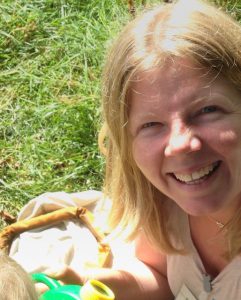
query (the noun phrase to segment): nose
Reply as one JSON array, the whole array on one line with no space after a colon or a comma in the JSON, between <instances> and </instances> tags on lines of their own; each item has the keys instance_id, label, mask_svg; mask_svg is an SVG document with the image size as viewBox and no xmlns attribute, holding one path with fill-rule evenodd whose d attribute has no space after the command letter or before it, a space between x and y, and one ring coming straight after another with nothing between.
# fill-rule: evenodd
<instances>
[{"instance_id":1,"label":"nose","mask_svg":"<svg viewBox=\"0 0 241 300\"><path fill-rule=\"evenodd\" d=\"M182 154L186 154L192 152L197 151L201 149L201 143L200 139L196 136L194 135L193 130L182 124L179 124L172 127L170 134L169 139L165 148L164 152L165 156L169 157L170 156L174 156Z\"/></svg>"}]
</instances>

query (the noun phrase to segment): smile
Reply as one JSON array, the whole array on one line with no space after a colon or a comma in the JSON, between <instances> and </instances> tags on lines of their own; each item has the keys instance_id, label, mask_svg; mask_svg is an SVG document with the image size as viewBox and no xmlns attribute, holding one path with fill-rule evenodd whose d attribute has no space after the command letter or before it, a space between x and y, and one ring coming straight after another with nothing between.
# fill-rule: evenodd
<instances>
[{"instance_id":1,"label":"smile","mask_svg":"<svg viewBox=\"0 0 241 300\"><path fill-rule=\"evenodd\" d=\"M215 162L194 172L189 174L176 173L172 173L173 177L177 180L186 184L198 184L202 182L206 179L212 175L219 166L221 162L220 161L216 161L218 162Z\"/></svg>"}]
</instances>

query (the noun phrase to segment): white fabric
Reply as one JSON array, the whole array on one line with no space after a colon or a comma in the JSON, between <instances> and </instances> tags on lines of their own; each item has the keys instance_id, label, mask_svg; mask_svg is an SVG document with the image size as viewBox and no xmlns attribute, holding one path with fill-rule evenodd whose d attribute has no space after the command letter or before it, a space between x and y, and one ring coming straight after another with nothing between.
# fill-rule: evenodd
<instances>
[{"instance_id":1,"label":"white fabric","mask_svg":"<svg viewBox=\"0 0 241 300\"><path fill-rule=\"evenodd\" d=\"M23 233L12 242L9 255L23 266L24 269L30 273L37 272L43 272L47 269L59 266L62 264L66 264L70 266L74 269L80 271L88 265L98 265L98 253L97 242L91 232L77 221L65 221L54 226L45 227L40 228ZM90 210L94 215L94 226L99 227L104 231L108 231L107 220L110 207L110 201L103 199L102 193L98 191L85 191L83 192L68 194L64 192L48 193L43 194L33 199L27 203L19 213L18 220L28 219L61 208L72 206L79 207L83 206Z\"/></svg>"},{"instance_id":2,"label":"white fabric","mask_svg":"<svg viewBox=\"0 0 241 300\"><path fill-rule=\"evenodd\" d=\"M177 300L197 300L186 286L187 285L183 285L176 298L174 299Z\"/></svg>"}]
</instances>

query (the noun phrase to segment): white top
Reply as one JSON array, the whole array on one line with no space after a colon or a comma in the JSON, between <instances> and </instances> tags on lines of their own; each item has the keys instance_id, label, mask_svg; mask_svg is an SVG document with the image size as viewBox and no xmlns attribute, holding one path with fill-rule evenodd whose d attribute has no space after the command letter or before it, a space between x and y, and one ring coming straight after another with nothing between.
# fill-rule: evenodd
<instances>
[{"instance_id":1,"label":"white top","mask_svg":"<svg viewBox=\"0 0 241 300\"><path fill-rule=\"evenodd\" d=\"M210 281L211 287L211 292L206 292L204 288L204 276L206 272L200 257L192 241L190 231L189 223L187 215L183 215L181 219L183 227L182 229L187 231L187 242L190 246L191 252L189 255L167 255L167 271L169 284L173 294L178 300L181 299L216 300L236 300L241 299L241 257L239 256L234 259L219 273L217 277ZM191 292L194 298L180 297L181 291L186 290L186 288Z\"/></svg>"}]
</instances>

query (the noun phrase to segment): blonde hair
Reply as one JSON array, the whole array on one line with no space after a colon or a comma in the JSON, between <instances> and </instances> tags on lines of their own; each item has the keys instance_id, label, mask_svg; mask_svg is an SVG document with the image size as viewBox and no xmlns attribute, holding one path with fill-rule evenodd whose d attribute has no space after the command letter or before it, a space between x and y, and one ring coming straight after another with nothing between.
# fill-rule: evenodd
<instances>
[{"instance_id":1,"label":"blonde hair","mask_svg":"<svg viewBox=\"0 0 241 300\"><path fill-rule=\"evenodd\" d=\"M26 271L15 261L6 254L1 251L0 252L0 295L1 300L37 300L37 294L33 283L30 277Z\"/></svg>"},{"instance_id":2,"label":"blonde hair","mask_svg":"<svg viewBox=\"0 0 241 300\"><path fill-rule=\"evenodd\" d=\"M149 10L129 23L124 29L110 51L104 72L103 81L103 103L104 127L100 134L100 141L105 142L106 150L106 174L105 191L113 201L113 206L111 214L111 223L113 227L125 231L131 240L135 237L141 227L151 241L160 248L168 253L181 251L172 245L170 235L172 218L168 203L171 202L146 179L136 165L132 156L131 143L131 138L128 132L128 113L129 101L128 92L135 77L138 73L156 67L161 67L175 58L189 58L196 64L215 76L221 73L241 90L241 29L237 22L219 9L202 1L194 0L181 0L171 4L164 4ZM231 257L240 252L241 247L240 218L237 218L236 224L230 225L229 236ZM178 239L179 232L172 232Z\"/></svg>"}]
</instances>

